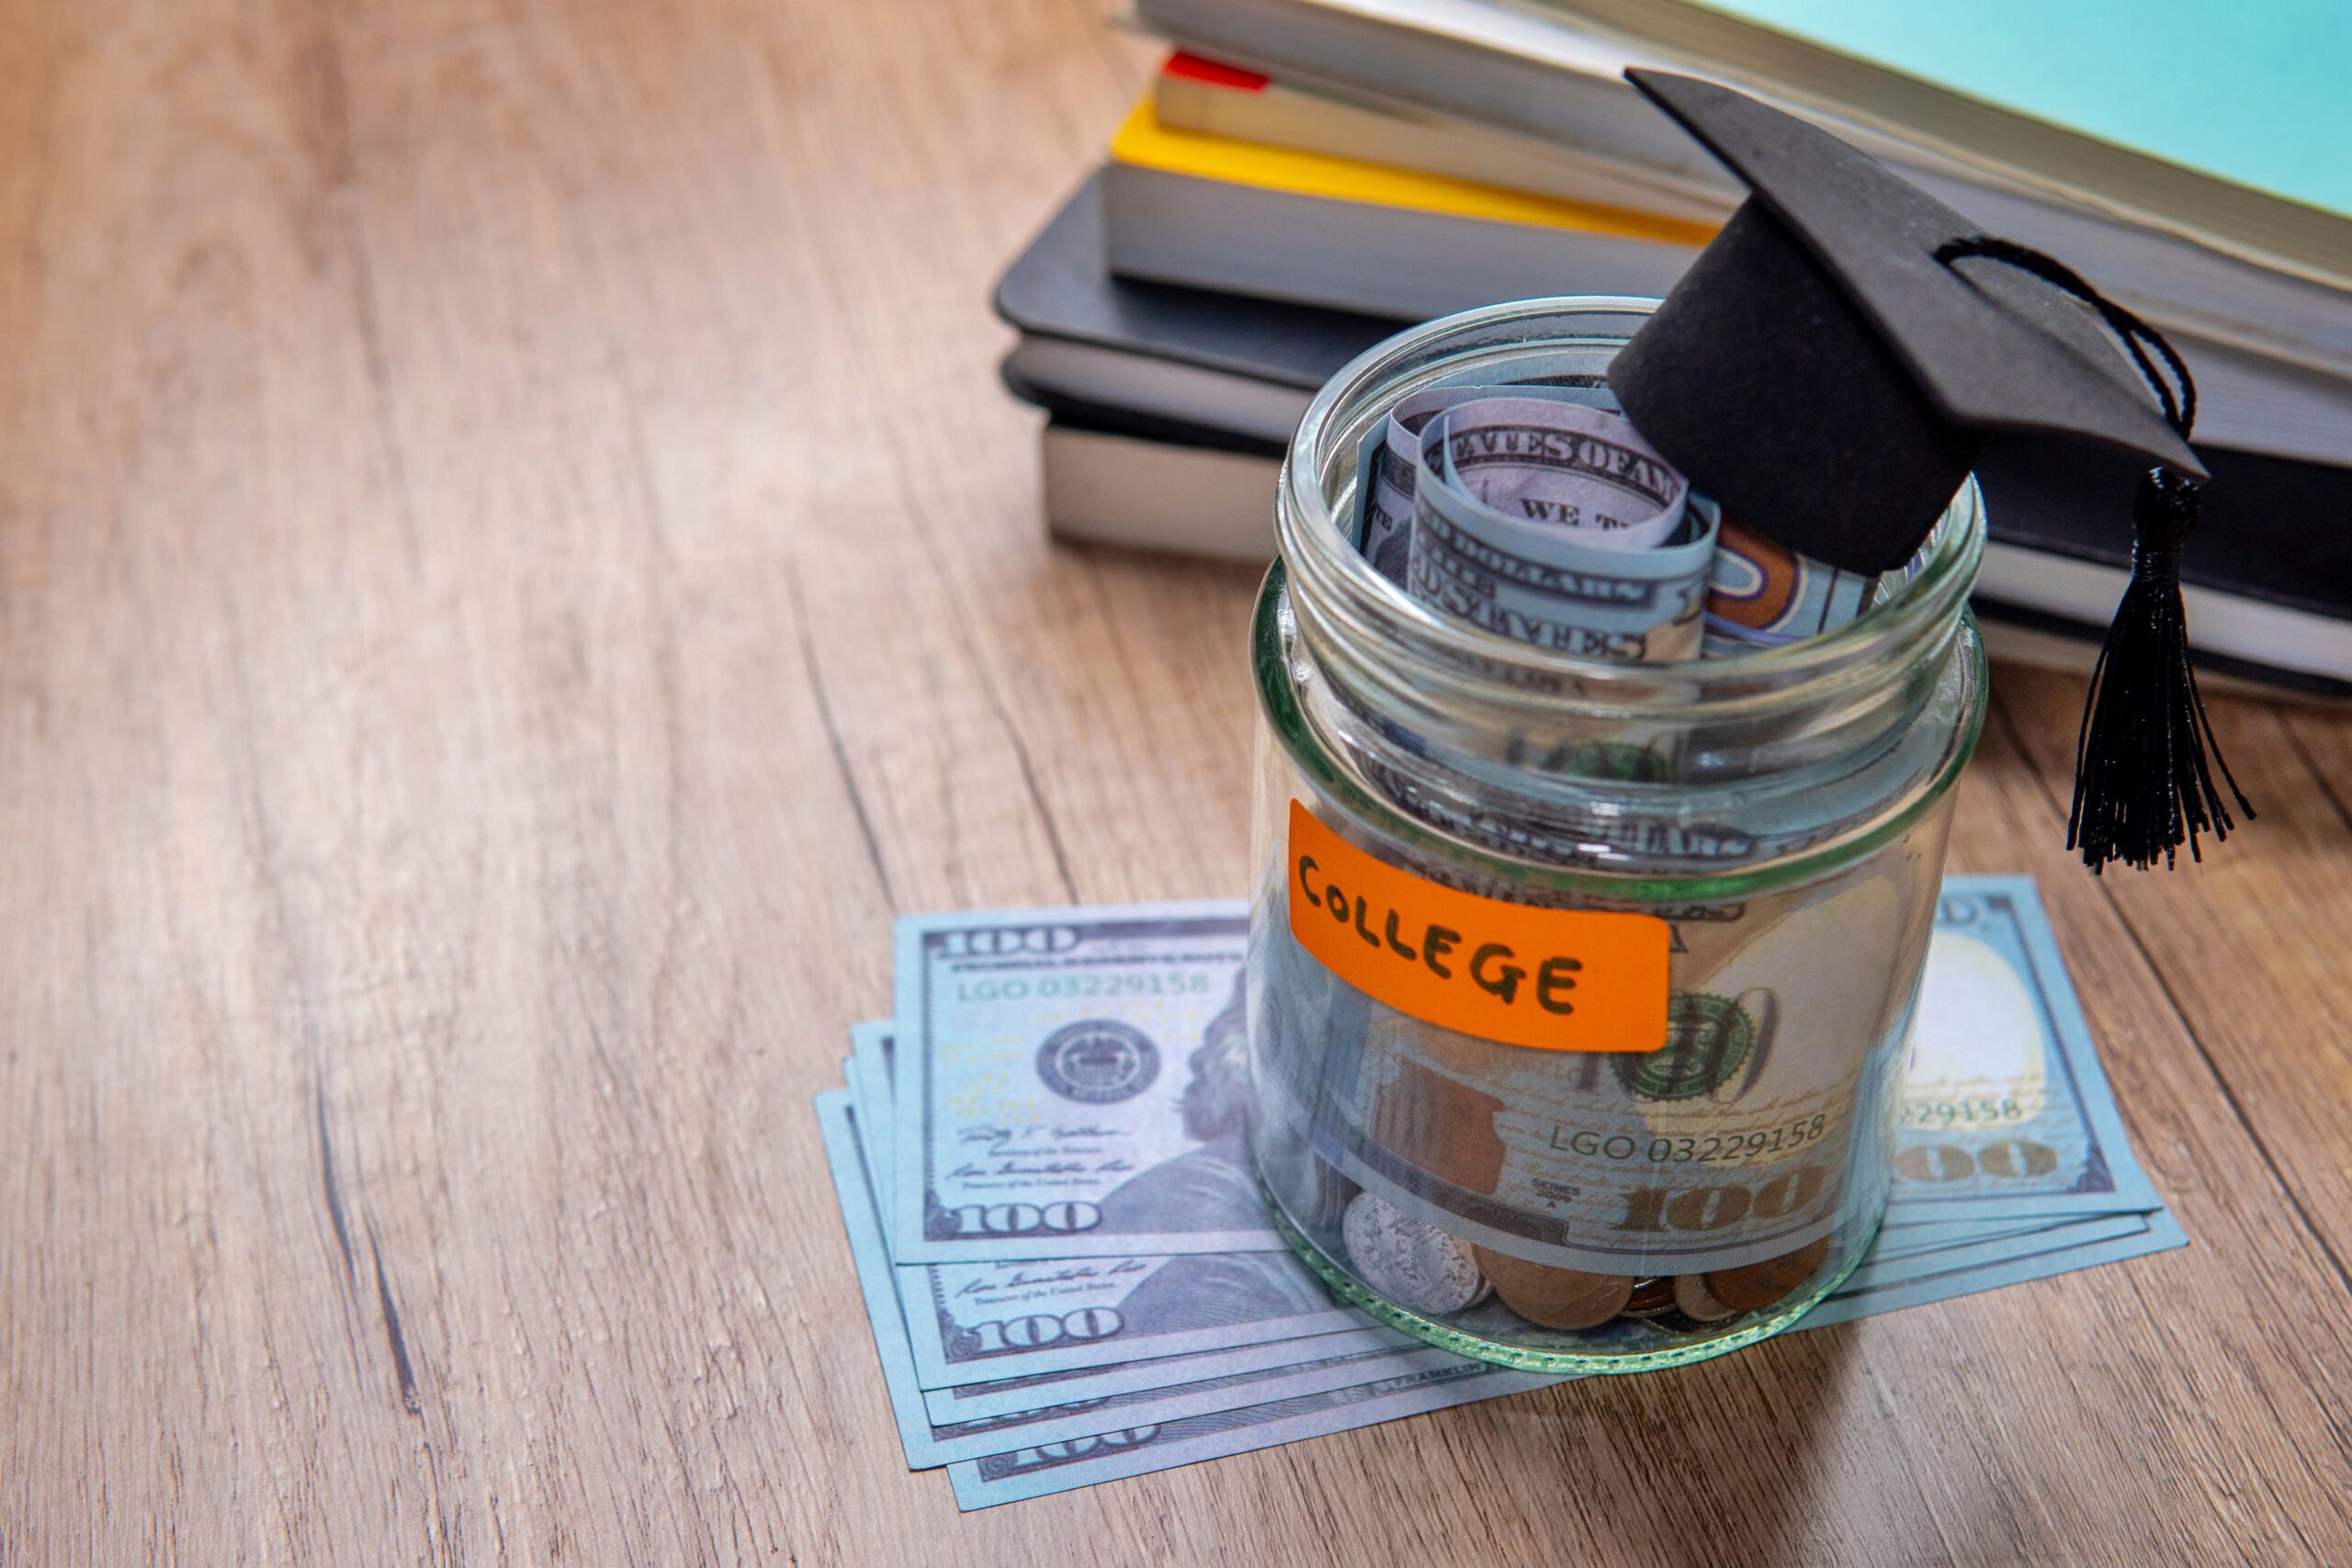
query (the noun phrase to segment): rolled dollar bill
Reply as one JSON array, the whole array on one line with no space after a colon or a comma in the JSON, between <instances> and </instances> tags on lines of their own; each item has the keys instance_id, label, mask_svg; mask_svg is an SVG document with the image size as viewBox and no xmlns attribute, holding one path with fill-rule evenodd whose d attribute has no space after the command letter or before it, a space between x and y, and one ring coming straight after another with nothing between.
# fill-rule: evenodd
<instances>
[{"instance_id":1,"label":"rolled dollar bill","mask_svg":"<svg viewBox=\"0 0 2352 1568\"><path fill-rule=\"evenodd\" d=\"M1376 571L1402 589L1408 562L1419 432L1430 417L1458 400L1450 389L1418 394L1400 402L1366 434L1359 454L1358 514L1357 541L1360 549Z\"/></svg>"},{"instance_id":2,"label":"rolled dollar bill","mask_svg":"<svg viewBox=\"0 0 2352 1568\"><path fill-rule=\"evenodd\" d=\"M1580 378L1574 384L1523 384L1430 388L1401 399L1368 434L1359 448L1356 541L1361 551L1380 573L1399 587L1405 587L1409 553L1419 434L1432 417L1464 402L1502 396L1577 404L1616 412L1615 400L1606 389Z\"/></svg>"},{"instance_id":3,"label":"rolled dollar bill","mask_svg":"<svg viewBox=\"0 0 2352 1568\"><path fill-rule=\"evenodd\" d=\"M1623 417L1585 405L1512 394L1460 402L1429 418L1418 438L1406 591L1421 603L1506 637L1565 653L1618 662L1651 662L1691 658L1700 651L1705 588L1718 536L1714 509L1692 505L1686 480L1645 444Z\"/></svg>"},{"instance_id":4,"label":"rolled dollar bill","mask_svg":"<svg viewBox=\"0 0 2352 1568\"><path fill-rule=\"evenodd\" d=\"M1872 601L1878 576L1848 571L1800 555L1740 525L1735 519L1723 519L1706 592L1704 654L1713 658L1758 646L1778 646L1818 635L1854 620Z\"/></svg>"},{"instance_id":5,"label":"rolled dollar bill","mask_svg":"<svg viewBox=\"0 0 2352 1568\"><path fill-rule=\"evenodd\" d=\"M1801 556L1725 517L1708 567L1700 652L1717 658L1752 648L1778 646L1826 632L1857 618L1873 602L1878 576L1849 571ZM1358 547L1376 570L1401 588L1407 589L1421 434L1433 418L1469 402L1515 399L1578 405L1622 418L1607 388L1580 381L1577 384L1520 384L1425 389L1402 400L1365 436L1360 447L1355 532Z\"/></svg>"}]
</instances>

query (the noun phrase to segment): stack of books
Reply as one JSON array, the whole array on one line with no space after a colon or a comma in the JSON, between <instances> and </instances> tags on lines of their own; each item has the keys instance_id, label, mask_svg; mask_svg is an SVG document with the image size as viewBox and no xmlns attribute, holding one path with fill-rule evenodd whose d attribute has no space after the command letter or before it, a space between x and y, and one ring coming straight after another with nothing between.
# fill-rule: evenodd
<instances>
[{"instance_id":1,"label":"stack of books","mask_svg":"<svg viewBox=\"0 0 2352 1568\"><path fill-rule=\"evenodd\" d=\"M1623 80L1629 64L1713 76L1818 120L1994 232L2059 256L2166 333L2196 371L2199 448L2213 473L2186 588L2197 656L2209 671L2323 695L2352 695L2352 117L2325 64L2352 56L2352 8L2295 3L2258 8L2218 36L2165 0L2135 13L2130 49L2119 47L2112 13L1995 0L1962 9L1878 0L1137 0L1136 20L1176 48L1091 175L1001 278L996 308L1020 335L1002 373L1014 394L1040 407L1047 522L1063 536L1250 559L1270 554L1274 470L1312 392L1351 358L1412 321L1497 300L1547 295L1663 295L1739 200L1738 185ZM2087 663L2127 578L2130 463L1997 441L1980 469L1992 530L1975 603L1996 650L2048 663Z\"/></svg>"}]
</instances>

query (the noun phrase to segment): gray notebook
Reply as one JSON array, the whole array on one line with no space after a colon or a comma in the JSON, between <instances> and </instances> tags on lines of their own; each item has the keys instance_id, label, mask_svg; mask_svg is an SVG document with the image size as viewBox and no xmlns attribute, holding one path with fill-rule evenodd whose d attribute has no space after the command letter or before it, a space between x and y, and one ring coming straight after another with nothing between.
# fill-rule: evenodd
<instances>
[{"instance_id":1,"label":"gray notebook","mask_svg":"<svg viewBox=\"0 0 2352 1568\"><path fill-rule=\"evenodd\" d=\"M996 289L997 312L1022 333L1004 367L1015 394L1050 412L1057 427L1181 447L1264 457L1277 454L1315 390L1359 354L1408 324L1396 321L1112 276L1104 262L1099 174L1080 188L1010 267ZM2326 695L2352 695L2352 470L2199 445L2213 479L2204 490L2199 536L2229 547L2188 549L2185 573L2192 635L2201 665ZM2137 476L2130 462L2083 450L1997 440L1980 466L1992 540L1975 599L1982 614L2076 637L2102 634L2130 565L2129 542L2113 525L2127 511ZM1175 551L1192 547L1173 537L1151 542Z\"/></svg>"}]
</instances>

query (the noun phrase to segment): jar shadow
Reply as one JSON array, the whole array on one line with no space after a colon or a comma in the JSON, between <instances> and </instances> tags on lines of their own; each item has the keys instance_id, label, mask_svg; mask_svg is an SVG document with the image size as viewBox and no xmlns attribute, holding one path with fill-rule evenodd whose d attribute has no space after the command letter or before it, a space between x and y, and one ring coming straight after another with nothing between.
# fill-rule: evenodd
<instances>
[{"instance_id":1,"label":"jar shadow","mask_svg":"<svg viewBox=\"0 0 2352 1568\"><path fill-rule=\"evenodd\" d=\"M1527 1456L1548 1454L1551 1463L1510 1465L1521 1478L1557 1483L1527 1486L1526 1525L1558 1548L1555 1560L1682 1564L1738 1563L1744 1568L1851 1558L1862 1545L1847 1538L1859 1491L1870 1492L1885 1457L1860 1450L1865 1429L1841 1412L1867 1386L1854 1379L1854 1337L1841 1326L1753 1348L1742 1355L1638 1376L1589 1379L1483 1407L1498 1427L1498 1443ZM1589 1556L1567 1549L1580 1536L1590 1541Z\"/></svg>"}]
</instances>

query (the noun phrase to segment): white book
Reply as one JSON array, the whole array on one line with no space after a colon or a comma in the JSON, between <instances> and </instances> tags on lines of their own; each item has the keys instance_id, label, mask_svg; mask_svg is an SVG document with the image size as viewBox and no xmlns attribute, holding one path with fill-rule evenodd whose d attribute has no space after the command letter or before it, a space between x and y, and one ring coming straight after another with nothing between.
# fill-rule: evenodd
<instances>
[{"instance_id":1,"label":"white book","mask_svg":"<svg viewBox=\"0 0 2352 1568\"><path fill-rule=\"evenodd\" d=\"M1050 531L1067 539L1263 564L1274 554L1273 512L1280 459L1204 446L1176 445L1048 422L1041 435L1041 479L1045 515Z\"/></svg>"},{"instance_id":2,"label":"white book","mask_svg":"<svg viewBox=\"0 0 2352 1568\"><path fill-rule=\"evenodd\" d=\"M1568 294L1663 297L1696 254L1692 247L1592 231L1332 197L1269 185L1204 177L1116 158L1103 171L1108 265L1120 276L1411 321L1430 319L1501 300ZM2172 338L2198 379L2199 439L2252 452L2352 467L2352 382L2180 333ZM1223 394L1204 380L1195 395L1209 400ZM1231 395L1256 398L1254 389L1236 387ZM1268 404L1268 428L1280 418Z\"/></svg>"},{"instance_id":3,"label":"white book","mask_svg":"<svg viewBox=\"0 0 2352 1568\"><path fill-rule=\"evenodd\" d=\"M1808 81L1761 79L1735 56L1720 63L1639 41L1642 18L1685 23L1699 8L1665 0L1578 0L1577 9L1607 11L1622 31L1606 35L1559 10L1475 0L1136 0L1140 22L1184 48L1272 73L1283 85L1416 110L1517 138L1523 150L1547 146L1657 180L1681 197L1713 189L1728 203L1738 194L1709 156L1622 80L1628 64L1712 73L1822 123L1993 231L2060 256L2162 327L2324 374L2352 378L2352 220L2213 180L2015 116L1956 112L1947 94L1897 92L1907 78L1853 69ZM1358 156L1317 129L1296 141L1296 119L1275 141ZM1229 134L1271 130L1227 118ZM1964 130L1984 144L1954 140Z\"/></svg>"},{"instance_id":4,"label":"white book","mask_svg":"<svg viewBox=\"0 0 2352 1568\"><path fill-rule=\"evenodd\" d=\"M1315 389L1391 332L1396 323L1229 295L1125 283L1105 271L1100 176L1075 193L1000 280L995 305L1021 336L1005 367L1011 389L1055 416L1044 437L1046 515L1058 534L1136 547L1261 561L1270 556L1278 457ZM2212 472L2204 518L2186 561L2193 642L2209 670L2238 666L2270 684L2352 695L2352 539L2335 525L2352 512L2352 472L2199 444ZM1992 537L1980 582L1979 612L2014 643L2021 623L2076 641L2102 634L2125 580L2126 557L2114 524L2137 476L2128 458L2105 462L2064 443L1994 444L1982 465Z\"/></svg>"}]
</instances>

